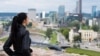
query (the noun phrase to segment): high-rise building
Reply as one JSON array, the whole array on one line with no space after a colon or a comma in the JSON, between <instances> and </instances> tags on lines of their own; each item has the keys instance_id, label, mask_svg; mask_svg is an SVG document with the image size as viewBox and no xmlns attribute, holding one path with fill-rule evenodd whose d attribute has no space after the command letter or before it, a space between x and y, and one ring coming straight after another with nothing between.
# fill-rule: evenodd
<instances>
[{"instance_id":1,"label":"high-rise building","mask_svg":"<svg viewBox=\"0 0 100 56\"><path fill-rule=\"evenodd\" d=\"M95 18L96 16L96 9L97 7L96 6L92 6L92 16L91 14L92 18Z\"/></svg>"},{"instance_id":2,"label":"high-rise building","mask_svg":"<svg viewBox=\"0 0 100 56\"><path fill-rule=\"evenodd\" d=\"M28 15L29 19L34 20L32 21L36 21L36 9L31 8L33 9L28 9Z\"/></svg>"},{"instance_id":3,"label":"high-rise building","mask_svg":"<svg viewBox=\"0 0 100 56\"><path fill-rule=\"evenodd\" d=\"M77 1L76 4L76 13L79 14L79 1Z\"/></svg>"},{"instance_id":4,"label":"high-rise building","mask_svg":"<svg viewBox=\"0 0 100 56\"><path fill-rule=\"evenodd\" d=\"M80 22L82 22L82 0L79 0L79 14Z\"/></svg>"},{"instance_id":5,"label":"high-rise building","mask_svg":"<svg viewBox=\"0 0 100 56\"><path fill-rule=\"evenodd\" d=\"M99 19L100 17L100 9L99 11L98 9L96 17L97 16Z\"/></svg>"},{"instance_id":6,"label":"high-rise building","mask_svg":"<svg viewBox=\"0 0 100 56\"><path fill-rule=\"evenodd\" d=\"M60 5L58 9L58 13L59 17L64 17L65 13L65 6L64 5Z\"/></svg>"},{"instance_id":7,"label":"high-rise building","mask_svg":"<svg viewBox=\"0 0 100 56\"><path fill-rule=\"evenodd\" d=\"M40 18L44 19L46 16L46 12L44 11L40 13Z\"/></svg>"},{"instance_id":8,"label":"high-rise building","mask_svg":"<svg viewBox=\"0 0 100 56\"><path fill-rule=\"evenodd\" d=\"M78 0L76 3L76 8L75 9L76 17L78 14L79 18L79 21L82 22L82 0Z\"/></svg>"},{"instance_id":9,"label":"high-rise building","mask_svg":"<svg viewBox=\"0 0 100 56\"><path fill-rule=\"evenodd\" d=\"M57 12L55 11L51 11L49 12L50 22L54 24L57 23Z\"/></svg>"}]
</instances>

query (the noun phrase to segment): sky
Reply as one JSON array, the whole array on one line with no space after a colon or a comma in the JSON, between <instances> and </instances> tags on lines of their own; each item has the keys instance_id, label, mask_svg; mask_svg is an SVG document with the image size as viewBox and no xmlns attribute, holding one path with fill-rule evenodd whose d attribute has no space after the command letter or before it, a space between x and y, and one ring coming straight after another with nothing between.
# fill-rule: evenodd
<instances>
[{"instance_id":1,"label":"sky","mask_svg":"<svg viewBox=\"0 0 100 56\"><path fill-rule=\"evenodd\" d=\"M0 0L0 12L27 12L29 8L34 8L38 11L36 12L47 11L45 12L52 11L58 11L58 7L61 5L64 5L66 9L65 10L69 12L74 12L75 10L76 5L76 1L79 1L77 0ZM97 6L97 10L100 10L100 0L83 0L83 7L82 11L84 12L91 13L91 10L93 5Z\"/></svg>"}]
</instances>

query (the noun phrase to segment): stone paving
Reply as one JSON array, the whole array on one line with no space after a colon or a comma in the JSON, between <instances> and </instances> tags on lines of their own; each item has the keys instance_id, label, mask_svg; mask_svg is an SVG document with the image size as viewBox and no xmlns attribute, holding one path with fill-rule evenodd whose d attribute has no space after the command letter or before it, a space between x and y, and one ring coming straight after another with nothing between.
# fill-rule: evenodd
<instances>
[{"instance_id":1,"label":"stone paving","mask_svg":"<svg viewBox=\"0 0 100 56\"><path fill-rule=\"evenodd\" d=\"M33 51L32 56L88 56L86 55L82 55L71 53L66 53L57 51L46 49L40 48L32 47ZM9 56L3 51L2 47L3 45L1 41L0 44L0 56Z\"/></svg>"},{"instance_id":2,"label":"stone paving","mask_svg":"<svg viewBox=\"0 0 100 56\"><path fill-rule=\"evenodd\" d=\"M31 48L34 50L32 54L32 56L88 56L86 55L82 55L71 53L72 54L68 53L62 53L58 52L58 53L55 51L51 50L47 50L39 48ZM8 56L7 53L6 55L4 51L1 51L0 54L0 56Z\"/></svg>"}]
</instances>

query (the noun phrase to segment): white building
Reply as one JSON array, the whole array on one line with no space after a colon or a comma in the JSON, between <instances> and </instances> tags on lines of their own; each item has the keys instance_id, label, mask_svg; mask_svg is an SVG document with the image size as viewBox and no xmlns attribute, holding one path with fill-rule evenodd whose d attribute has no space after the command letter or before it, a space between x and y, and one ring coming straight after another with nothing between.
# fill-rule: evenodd
<instances>
[{"instance_id":1,"label":"white building","mask_svg":"<svg viewBox=\"0 0 100 56\"><path fill-rule=\"evenodd\" d=\"M90 18L88 25L89 23L90 28L91 27L93 26L92 21Z\"/></svg>"},{"instance_id":2,"label":"white building","mask_svg":"<svg viewBox=\"0 0 100 56\"><path fill-rule=\"evenodd\" d=\"M29 19L34 20L32 21L36 21L36 9L28 9L28 15Z\"/></svg>"},{"instance_id":3,"label":"white building","mask_svg":"<svg viewBox=\"0 0 100 56\"><path fill-rule=\"evenodd\" d=\"M89 19L89 23L88 23L91 28L93 25L98 25L98 23L97 18L92 18L94 19Z\"/></svg>"},{"instance_id":4,"label":"white building","mask_svg":"<svg viewBox=\"0 0 100 56\"><path fill-rule=\"evenodd\" d=\"M66 12L65 15L66 16L70 16L70 12Z\"/></svg>"},{"instance_id":5,"label":"white building","mask_svg":"<svg viewBox=\"0 0 100 56\"><path fill-rule=\"evenodd\" d=\"M79 30L79 33L81 33L81 36L82 42L90 42L94 40L96 37L97 39L97 32L96 32L92 30Z\"/></svg>"},{"instance_id":6,"label":"white building","mask_svg":"<svg viewBox=\"0 0 100 56\"><path fill-rule=\"evenodd\" d=\"M69 41L72 43L74 40L74 36L78 36L80 34L76 32L75 33L73 29L71 29L69 33Z\"/></svg>"},{"instance_id":7,"label":"white building","mask_svg":"<svg viewBox=\"0 0 100 56\"><path fill-rule=\"evenodd\" d=\"M52 23L44 25L44 27L53 29L57 29L55 30L59 29L58 26L58 24L55 24Z\"/></svg>"},{"instance_id":8,"label":"white building","mask_svg":"<svg viewBox=\"0 0 100 56\"><path fill-rule=\"evenodd\" d=\"M69 41L72 42L73 42L74 32L72 28L69 33Z\"/></svg>"},{"instance_id":9,"label":"white building","mask_svg":"<svg viewBox=\"0 0 100 56\"><path fill-rule=\"evenodd\" d=\"M46 16L46 12L44 10L42 13L42 18L44 19Z\"/></svg>"},{"instance_id":10,"label":"white building","mask_svg":"<svg viewBox=\"0 0 100 56\"><path fill-rule=\"evenodd\" d=\"M97 18L92 18L94 19L89 19L89 21L88 25L91 27L94 25L98 25L98 21Z\"/></svg>"},{"instance_id":11,"label":"white building","mask_svg":"<svg viewBox=\"0 0 100 56\"><path fill-rule=\"evenodd\" d=\"M97 18L93 18L93 25L98 25Z\"/></svg>"}]
</instances>

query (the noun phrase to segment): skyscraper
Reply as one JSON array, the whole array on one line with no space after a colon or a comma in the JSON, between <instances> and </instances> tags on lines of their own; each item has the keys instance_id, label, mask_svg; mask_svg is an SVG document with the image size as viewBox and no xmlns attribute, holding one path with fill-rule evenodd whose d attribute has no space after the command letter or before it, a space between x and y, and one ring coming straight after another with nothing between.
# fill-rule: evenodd
<instances>
[{"instance_id":1,"label":"skyscraper","mask_svg":"<svg viewBox=\"0 0 100 56\"><path fill-rule=\"evenodd\" d=\"M40 13L40 18L44 19L46 16L46 12L44 11Z\"/></svg>"},{"instance_id":2,"label":"skyscraper","mask_svg":"<svg viewBox=\"0 0 100 56\"><path fill-rule=\"evenodd\" d=\"M96 15L99 19L100 17L100 10L98 10L96 14L98 15Z\"/></svg>"},{"instance_id":3,"label":"skyscraper","mask_svg":"<svg viewBox=\"0 0 100 56\"><path fill-rule=\"evenodd\" d=\"M76 13L79 14L79 1L77 1L76 4Z\"/></svg>"},{"instance_id":4,"label":"skyscraper","mask_svg":"<svg viewBox=\"0 0 100 56\"><path fill-rule=\"evenodd\" d=\"M63 17L65 14L65 6L64 5L60 5L58 9L58 13L59 17Z\"/></svg>"},{"instance_id":5,"label":"skyscraper","mask_svg":"<svg viewBox=\"0 0 100 56\"><path fill-rule=\"evenodd\" d=\"M52 22L53 24L57 23L57 12L55 11L51 11L49 12L50 22Z\"/></svg>"},{"instance_id":6,"label":"skyscraper","mask_svg":"<svg viewBox=\"0 0 100 56\"><path fill-rule=\"evenodd\" d=\"M96 9L97 7L96 6L92 6L92 16L91 14L92 18L95 18L96 16Z\"/></svg>"},{"instance_id":7,"label":"skyscraper","mask_svg":"<svg viewBox=\"0 0 100 56\"><path fill-rule=\"evenodd\" d=\"M82 22L82 0L79 0L79 12L80 22Z\"/></svg>"},{"instance_id":8,"label":"skyscraper","mask_svg":"<svg viewBox=\"0 0 100 56\"><path fill-rule=\"evenodd\" d=\"M83 22L82 21L82 0L78 0L79 5L78 3L79 9L79 15L78 13L79 17L80 25L80 29L83 27L81 27Z\"/></svg>"},{"instance_id":9,"label":"skyscraper","mask_svg":"<svg viewBox=\"0 0 100 56\"><path fill-rule=\"evenodd\" d=\"M36 21L36 9L31 8L33 9L28 9L28 15L29 19L34 20L32 21Z\"/></svg>"}]
</instances>

